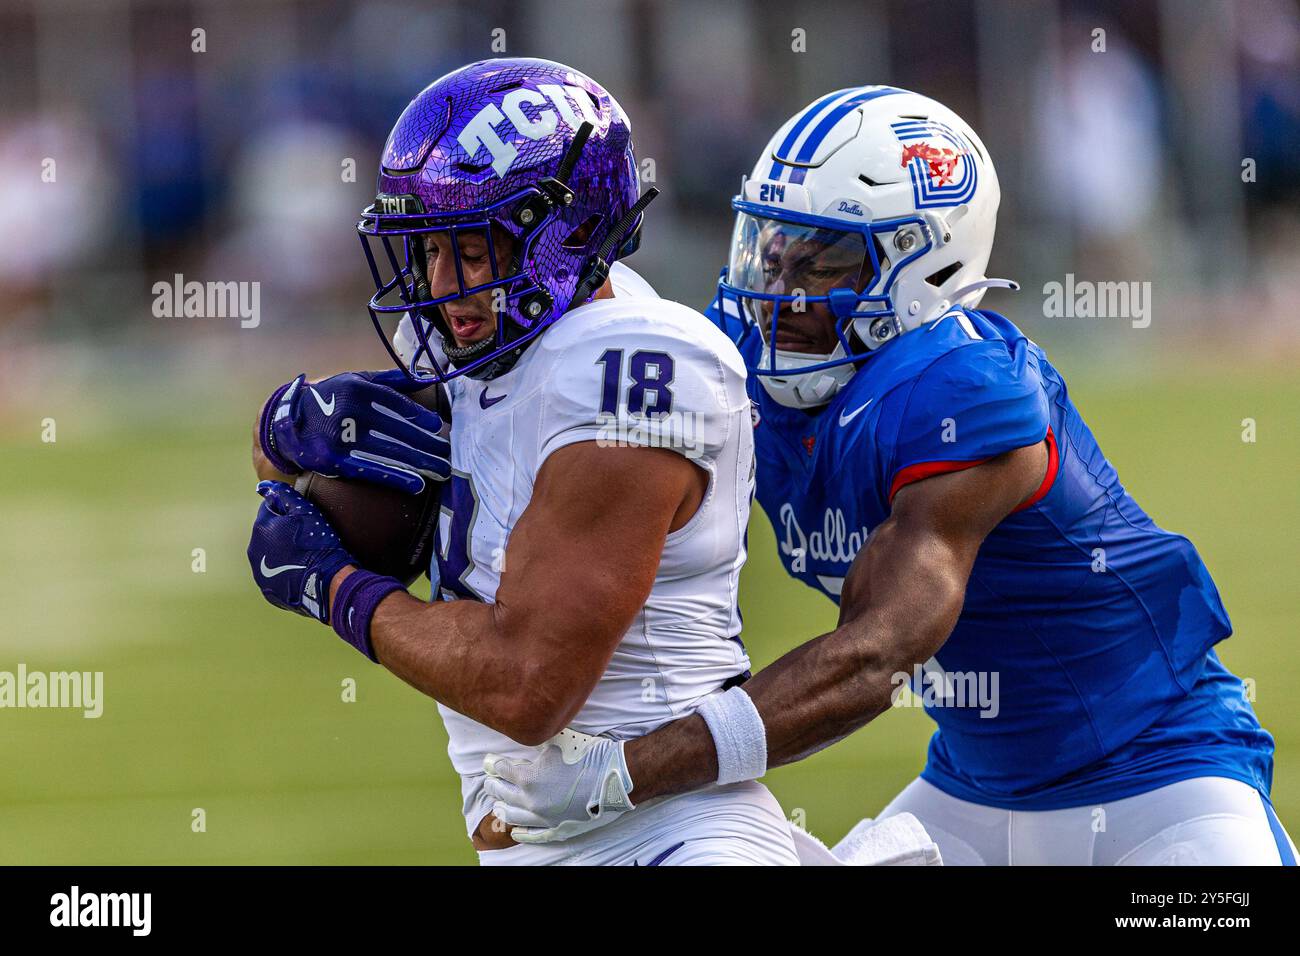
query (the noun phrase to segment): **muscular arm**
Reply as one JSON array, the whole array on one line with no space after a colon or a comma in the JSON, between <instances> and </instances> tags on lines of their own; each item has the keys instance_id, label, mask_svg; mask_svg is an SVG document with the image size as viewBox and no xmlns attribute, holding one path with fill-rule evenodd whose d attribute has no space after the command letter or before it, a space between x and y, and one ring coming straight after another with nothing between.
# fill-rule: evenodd
<instances>
[{"instance_id":1,"label":"muscular arm","mask_svg":"<svg viewBox=\"0 0 1300 956\"><path fill-rule=\"evenodd\" d=\"M553 452L539 471L530 503L512 531L504 556L504 568L494 605L468 600L425 603L404 592L393 593L380 604L371 623L371 641L380 663L415 688L450 707L527 745L541 744L565 727L589 696L618 644L651 592L667 533L689 520L701 500L708 476L682 456L664 449L601 446L584 441ZM332 582L332 593L351 569L343 569Z\"/></svg>"},{"instance_id":2,"label":"muscular arm","mask_svg":"<svg viewBox=\"0 0 1300 956\"><path fill-rule=\"evenodd\" d=\"M790 651L744 684L766 727L769 767L801 759L840 740L889 708L895 683L891 677L931 658L947 639L961 612L968 576L984 537L1041 484L1048 463L1044 444L1014 450L973 468L929 478L904 487L895 497L891 514L873 533L845 579L838 628ZM626 756L636 801L692 790L717 780L717 761L712 738L702 717L692 715L627 744Z\"/></svg>"}]
</instances>

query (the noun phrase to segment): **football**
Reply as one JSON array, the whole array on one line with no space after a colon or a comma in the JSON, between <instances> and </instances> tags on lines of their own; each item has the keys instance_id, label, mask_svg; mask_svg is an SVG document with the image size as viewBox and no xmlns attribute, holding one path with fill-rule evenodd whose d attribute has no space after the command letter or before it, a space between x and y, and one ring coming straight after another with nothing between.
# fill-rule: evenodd
<instances>
[{"instance_id":1,"label":"football","mask_svg":"<svg viewBox=\"0 0 1300 956\"><path fill-rule=\"evenodd\" d=\"M428 570L440 508L441 482L429 481L421 493L413 495L388 487L363 481L329 477L313 472L304 472L295 480L295 488L320 508L349 551L366 570L396 578L408 586ZM450 405L441 386L433 386L411 396L416 401L442 416L444 436L450 428Z\"/></svg>"}]
</instances>

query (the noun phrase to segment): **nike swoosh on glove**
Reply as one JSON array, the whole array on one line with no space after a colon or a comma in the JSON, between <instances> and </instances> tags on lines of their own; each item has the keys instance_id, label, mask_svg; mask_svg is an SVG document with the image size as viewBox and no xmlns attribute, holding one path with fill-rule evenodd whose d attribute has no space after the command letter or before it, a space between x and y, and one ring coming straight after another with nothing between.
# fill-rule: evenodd
<instances>
[{"instance_id":1,"label":"nike swoosh on glove","mask_svg":"<svg viewBox=\"0 0 1300 956\"><path fill-rule=\"evenodd\" d=\"M330 624L329 585L340 569L357 561L342 547L341 540L317 507L288 485L278 481L262 481L256 488L264 498L255 520L247 553L254 578L264 597L272 604Z\"/></svg>"},{"instance_id":2,"label":"nike swoosh on glove","mask_svg":"<svg viewBox=\"0 0 1300 956\"><path fill-rule=\"evenodd\" d=\"M628 795L633 788L624 757L624 742L567 729L546 742L536 760L515 760L489 753L484 759L484 791L494 800L493 813L502 823L512 827L511 836L520 843L542 843L562 841L610 823L635 807Z\"/></svg>"},{"instance_id":3,"label":"nike swoosh on glove","mask_svg":"<svg viewBox=\"0 0 1300 956\"><path fill-rule=\"evenodd\" d=\"M328 476L363 480L397 488L413 495L422 492L427 480L442 481L450 475L450 444L441 434L443 419L402 393L427 388L427 383L416 383L398 368L382 372L345 372L315 383L306 383L305 374L276 390L264 406L258 431L264 455L278 470L291 475L307 469Z\"/></svg>"}]
</instances>

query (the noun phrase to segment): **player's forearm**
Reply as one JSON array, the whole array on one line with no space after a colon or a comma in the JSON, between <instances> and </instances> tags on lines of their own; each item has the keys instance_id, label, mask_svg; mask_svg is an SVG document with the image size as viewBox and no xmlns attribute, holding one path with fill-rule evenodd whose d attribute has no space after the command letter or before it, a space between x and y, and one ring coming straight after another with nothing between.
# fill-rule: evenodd
<instances>
[{"instance_id":1,"label":"player's forearm","mask_svg":"<svg viewBox=\"0 0 1300 956\"><path fill-rule=\"evenodd\" d=\"M445 705L520 742L537 745L557 733L573 715L567 681L543 674L534 663L537 657L527 651L527 639L499 621L498 606L469 600L424 602L401 590L386 597L377 607L370 626L370 642L380 663L412 687ZM350 567L337 575L330 591L336 594L339 583L351 572Z\"/></svg>"},{"instance_id":2,"label":"player's forearm","mask_svg":"<svg viewBox=\"0 0 1300 956\"><path fill-rule=\"evenodd\" d=\"M900 651L905 642L866 620L847 624L796 649L756 675L745 687L763 720L767 735L769 768L797 761L841 740L890 708L894 674L911 666L905 662L913 655ZM930 631L929 622L919 621L913 624Z\"/></svg>"},{"instance_id":3,"label":"player's forearm","mask_svg":"<svg viewBox=\"0 0 1300 956\"><path fill-rule=\"evenodd\" d=\"M701 716L694 714L672 722L645 736L628 741L625 747L625 757L634 787L629 797L637 803L654 798L689 792L713 783L718 777L717 755L709 729Z\"/></svg>"},{"instance_id":4,"label":"player's forearm","mask_svg":"<svg viewBox=\"0 0 1300 956\"><path fill-rule=\"evenodd\" d=\"M914 665L929 659L945 641L961 611L967 570L961 560L925 560L924 554L910 570L915 575L879 598L875 605L866 597L839 628L798 647L754 675L744 686L764 724L768 768L795 762L844 738L890 708L899 674L910 674ZM632 798L636 801L694 790L717 780L717 757L709 727L700 716L674 722L646 737L627 743L626 757L634 788Z\"/></svg>"},{"instance_id":5,"label":"player's forearm","mask_svg":"<svg viewBox=\"0 0 1300 956\"><path fill-rule=\"evenodd\" d=\"M889 706L892 671L881 656L863 652L861 640L843 628L802 645L758 673L744 686L762 719L766 731L769 768L790 763L834 743L871 720ZM702 716L692 715L626 744L626 757L634 788L631 799L638 801L690 791L714 782L718 776L717 754L710 731Z\"/></svg>"}]
</instances>

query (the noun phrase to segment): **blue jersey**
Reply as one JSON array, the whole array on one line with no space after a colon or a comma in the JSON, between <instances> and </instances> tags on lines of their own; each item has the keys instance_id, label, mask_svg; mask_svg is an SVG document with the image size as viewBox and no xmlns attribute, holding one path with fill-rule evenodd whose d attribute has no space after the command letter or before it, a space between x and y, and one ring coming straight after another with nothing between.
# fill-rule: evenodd
<instances>
[{"instance_id":1,"label":"blue jersey","mask_svg":"<svg viewBox=\"0 0 1300 956\"><path fill-rule=\"evenodd\" d=\"M935 323L903 335L869 358L828 405L813 413L782 406L769 397L752 374L747 387L756 412L757 498L775 527L781 558L789 573L837 601L847 570L873 530L889 516L894 495L912 481L974 465L1013 449L1046 441L1050 463L1041 488L987 536L973 565L959 622L914 686L937 725L922 777L954 797L1008 809L1055 809L1117 799L1198 775L1240 778L1267 794L1272 776L1272 738L1261 728L1238 680L1221 665L1212 649L1232 628L1208 570L1187 538L1158 527L1127 492L1068 396L1065 383L1039 348L1005 318L992 312L956 309ZM740 342L748 367L755 367L761 343L755 334ZM715 306L710 317L734 333L735 320L721 320Z\"/></svg>"}]
</instances>

